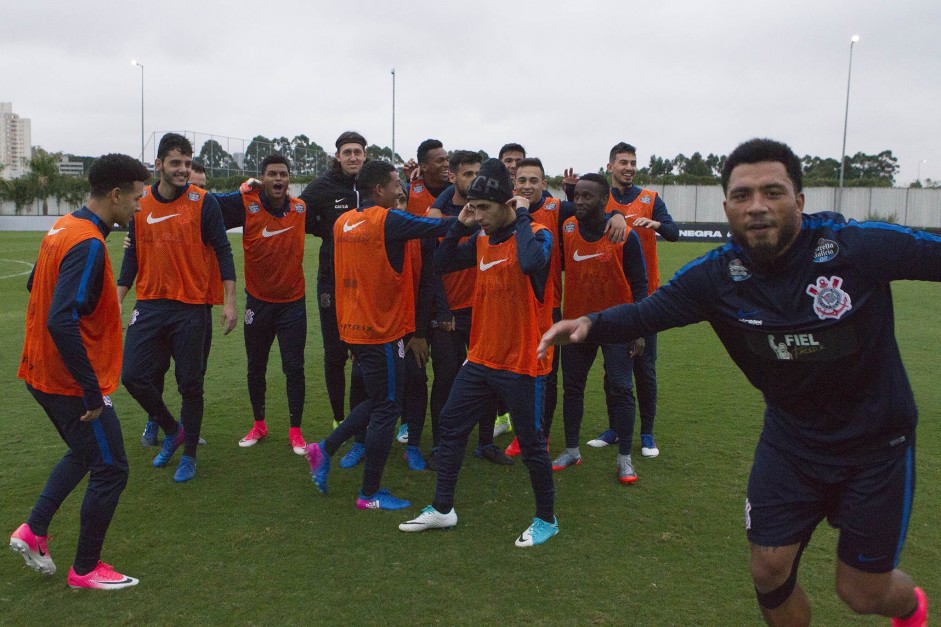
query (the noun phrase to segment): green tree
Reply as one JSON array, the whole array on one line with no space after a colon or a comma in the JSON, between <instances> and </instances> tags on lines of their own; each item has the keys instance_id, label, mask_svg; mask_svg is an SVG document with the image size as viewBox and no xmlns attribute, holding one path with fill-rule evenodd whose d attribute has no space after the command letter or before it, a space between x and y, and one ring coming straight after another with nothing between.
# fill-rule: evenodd
<instances>
[{"instance_id":1,"label":"green tree","mask_svg":"<svg viewBox=\"0 0 941 627\"><path fill-rule=\"evenodd\" d=\"M216 176L237 169L237 165L231 155L223 148L219 142L214 139L208 139L202 146L197 158L202 165L206 168L208 176Z\"/></svg>"},{"instance_id":2,"label":"green tree","mask_svg":"<svg viewBox=\"0 0 941 627\"><path fill-rule=\"evenodd\" d=\"M381 159L392 163L397 167L404 165L404 161L401 156L397 153L393 156L391 148L387 147L382 147L374 144L367 147L367 157L371 159Z\"/></svg>"},{"instance_id":3,"label":"green tree","mask_svg":"<svg viewBox=\"0 0 941 627\"><path fill-rule=\"evenodd\" d=\"M822 158L817 156L805 155L802 159L802 167L805 183L809 184L812 183L826 185L835 185L838 180L839 174L839 161L832 158Z\"/></svg>"},{"instance_id":4,"label":"green tree","mask_svg":"<svg viewBox=\"0 0 941 627\"><path fill-rule=\"evenodd\" d=\"M647 171L649 175L652 179L658 178L667 175L672 174L674 165L671 160L652 155L650 161Z\"/></svg>"},{"instance_id":5,"label":"green tree","mask_svg":"<svg viewBox=\"0 0 941 627\"><path fill-rule=\"evenodd\" d=\"M244 169L248 174L257 174L261 163L266 156L274 151L274 145L272 140L260 135L256 135L250 142L245 152Z\"/></svg>"},{"instance_id":6,"label":"green tree","mask_svg":"<svg viewBox=\"0 0 941 627\"><path fill-rule=\"evenodd\" d=\"M705 159L706 164L710 170L711 174L717 178L721 176L721 172L727 157L724 155L720 156L710 153Z\"/></svg>"},{"instance_id":7,"label":"green tree","mask_svg":"<svg viewBox=\"0 0 941 627\"><path fill-rule=\"evenodd\" d=\"M862 179L876 181L887 186L893 185L899 169L897 158L893 155L891 150L885 150L875 155L868 155L858 151L853 157L848 160L847 168L852 172L852 177L845 173L845 178Z\"/></svg>"},{"instance_id":8,"label":"green tree","mask_svg":"<svg viewBox=\"0 0 941 627\"><path fill-rule=\"evenodd\" d=\"M322 147L311 141L305 134L301 134L294 137L291 142L294 166L296 173L300 175L317 174L325 170L329 163L329 156Z\"/></svg>"},{"instance_id":9,"label":"green tree","mask_svg":"<svg viewBox=\"0 0 941 627\"><path fill-rule=\"evenodd\" d=\"M42 201L42 215L49 215L48 198L53 197L59 200L66 200L71 204L78 204L87 192L87 180L61 176L58 165L62 158L62 153L49 153L40 147L36 147L31 158L28 162L28 172L22 176L9 181L2 181L0 188L0 198L14 202L18 213L36 201Z\"/></svg>"},{"instance_id":10,"label":"green tree","mask_svg":"<svg viewBox=\"0 0 941 627\"><path fill-rule=\"evenodd\" d=\"M690 176L703 177L707 177L712 176L712 171L710 167L706 162L702 155L697 150L684 164L680 174L685 174Z\"/></svg>"},{"instance_id":11,"label":"green tree","mask_svg":"<svg viewBox=\"0 0 941 627\"><path fill-rule=\"evenodd\" d=\"M58 164L61 160L62 154L58 153L51 154L39 147L35 147L31 158L28 163L29 171L24 178L31 178L35 184L36 199L42 199L42 215L48 215L48 198L55 195L56 184L61 177L58 168Z\"/></svg>"}]
</instances>

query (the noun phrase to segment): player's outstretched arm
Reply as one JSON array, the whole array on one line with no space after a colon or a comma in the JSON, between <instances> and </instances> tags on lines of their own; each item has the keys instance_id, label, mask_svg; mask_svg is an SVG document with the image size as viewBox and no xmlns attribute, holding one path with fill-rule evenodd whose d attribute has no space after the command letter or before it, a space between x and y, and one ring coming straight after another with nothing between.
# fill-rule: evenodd
<instances>
[{"instance_id":1,"label":"player's outstretched arm","mask_svg":"<svg viewBox=\"0 0 941 627\"><path fill-rule=\"evenodd\" d=\"M592 323L588 317L584 316L577 319L571 320L563 320L552 325L543 336L538 347L537 351L539 358L545 358L549 345L563 345L583 342L586 338Z\"/></svg>"}]
</instances>

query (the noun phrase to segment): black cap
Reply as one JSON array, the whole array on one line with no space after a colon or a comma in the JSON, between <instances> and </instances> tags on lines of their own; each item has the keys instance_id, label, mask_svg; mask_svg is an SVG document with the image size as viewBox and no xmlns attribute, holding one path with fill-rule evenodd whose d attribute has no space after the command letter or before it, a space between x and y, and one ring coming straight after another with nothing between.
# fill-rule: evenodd
<instances>
[{"instance_id":1,"label":"black cap","mask_svg":"<svg viewBox=\"0 0 941 627\"><path fill-rule=\"evenodd\" d=\"M336 148L339 150L341 146L352 143L356 143L361 145L365 149L367 145L365 138L362 135L355 131L346 131L339 136L336 141Z\"/></svg>"},{"instance_id":2,"label":"black cap","mask_svg":"<svg viewBox=\"0 0 941 627\"><path fill-rule=\"evenodd\" d=\"M467 193L467 199L489 200L504 203L510 200L514 196L514 190L507 167L499 159L491 158L483 163L476 178L472 182Z\"/></svg>"}]
</instances>

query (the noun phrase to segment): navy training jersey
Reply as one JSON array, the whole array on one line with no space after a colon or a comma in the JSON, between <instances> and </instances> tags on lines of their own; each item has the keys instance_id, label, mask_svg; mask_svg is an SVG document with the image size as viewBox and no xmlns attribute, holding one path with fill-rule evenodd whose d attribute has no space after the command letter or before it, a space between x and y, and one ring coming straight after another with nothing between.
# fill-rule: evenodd
<instances>
[{"instance_id":1,"label":"navy training jersey","mask_svg":"<svg viewBox=\"0 0 941 627\"><path fill-rule=\"evenodd\" d=\"M761 437L772 445L806 459L836 464L876 461L904 451L913 440L918 415L894 334L894 318L890 281L904 279L941 281L941 238L894 225L872 222L845 222L840 214L825 213L803 216L801 231L790 249L768 266L755 266L733 241L688 264L664 287L637 305L621 305L593 315L589 341L600 337L611 343L705 320L710 323L735 363L763 395L767 406Z\"/></svg>"}]
</instances>

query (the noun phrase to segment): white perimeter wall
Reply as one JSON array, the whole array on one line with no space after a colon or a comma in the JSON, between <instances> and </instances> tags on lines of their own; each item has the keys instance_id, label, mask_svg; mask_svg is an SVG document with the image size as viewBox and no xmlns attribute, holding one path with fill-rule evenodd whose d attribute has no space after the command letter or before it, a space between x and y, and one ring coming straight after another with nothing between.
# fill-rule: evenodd
<instances>
[{"instance_id":1,"label":"white perimeter wall","mask_svg":"<svg viewBox=\"0 0 941 627\"><path fill-rule=\"evenodd\" d=\"M844 188L843 193L843 212L848 219L863 220L874 214L885 217L894 215L896 223L919 228L941 228L941 189L887 188ZM660 194L674 220L678 222L725 222L722 206L723 194L720 186L672 186L652 185L652 189ZM47 230L58 216L72 212L79 207L50 198L45 202L48 215L44 215L43 203L38 201L20 211L10 202L0 203L0 230ZM810 213L835 209L838 192L837 188L806 188L805 212ZM303 190L303 185L293 183L290 187L291 194L297 196Z\"/></svg>"}]
</instances>

